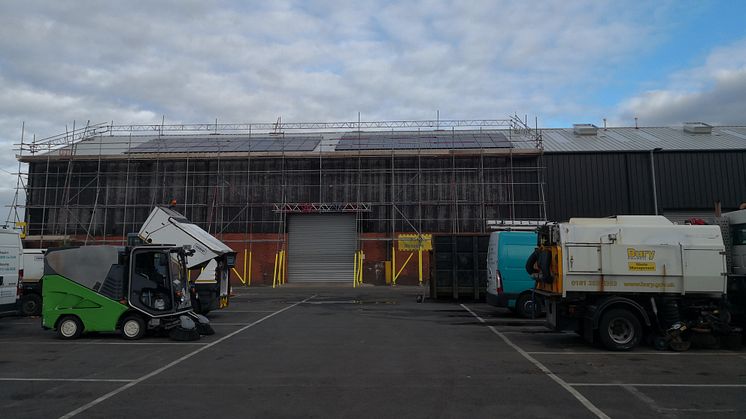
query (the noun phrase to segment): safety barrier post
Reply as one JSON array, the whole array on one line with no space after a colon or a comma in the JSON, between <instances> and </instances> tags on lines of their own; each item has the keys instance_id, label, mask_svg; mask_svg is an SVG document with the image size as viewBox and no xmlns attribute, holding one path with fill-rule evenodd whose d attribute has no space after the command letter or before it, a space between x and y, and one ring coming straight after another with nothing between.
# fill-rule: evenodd
<instances>
[{"instance_id":1,"label":"safety barrier post","mask_svg":"<svg viewBox=\"0 0 746 419\"><path fill-rule=\"evenodd\" d=\"M286 267L287 263L286 258L286 252L283 250L281 250L281 258L280 256L281 264L280 262L281 270L281 284L285 284L286 282Z\"/></svg>"},{"instance_id":2,"label":"safety barrier post","mask_svg":"<svg viewBox=\"0 0 746 419\"><path fill-rule=\"evenodd\" d=\"M231 269L239 280L239 281L245 285L245 281L243 277L236 271L235 267L231 268Z\"/></svg>"},{"instance_id":3,"label":"safety barrier post","mask_svg":"<svg viewBox=\"0 0 746 419\"><path fill-rule=\"evenodd\" d=\"M395 286L396 284L396 250L395 245L392 241L392 256L391 260L392 260L391 266L392 270L392 285Z\"/></svg>"},{"instance_id":4,"label":"safety barrier post","mask_svg":"<svg viewBox=\"0 0 746 419\"><path fill-rule=\"evenodd\" d=\"M363 250L360 250L359 265L358 273L359 277L359 285L362 286L363 282L363 266L364 254Z\"/></svg>"},{"instance_id":5,"label":"safety barrier post","mask_svg":"<svg viewBox=\"0 0 746 419\"><path fill-rule=\"evenodd\" d=\"M275 288L276 286L277 279L278 263L279 253L276 253L275 255L275 259L273 273L273 282L272 287Z\"/></svg>"},{"instance_id":6,"label":"safety barrier post","mask_svg":"<svg viewBox=\"0 0 746 419\"><path fill-rule=\"evenodd\" d=\"M358 271L357 273L358 261L358 252L357 250L354 254L354 258L353 277L353 287L354 289L357 285L357 279Z\"/></svg>"},{"instance_id":7,"label":"safety barrier post","mask_svg":"<svg viewBox=\"0 0 746 419\"><path fill-rule=\"evenodd\" d=\"M401 267L401 268L394 276L392 281L394 285L396 284L396 280L397 280L401 273L407 265L409 261L410 261L414 254L414 252L412 252L405 261Z\"/></svg>"},{"instance_id":8,"label":"safety barrier post","mask_svg":"<svg viewBox=\"0 0 746 419\"><path fill-rule=\"evenodd\" d=\"M247 286L251 286L251 279L252 259L252 252L248 252L248 268L247 275L248 273L247 282ZM244 258L244 268L246 271L246 258ZM246 248L245 250L245 254L247 252Z\"/></svg>"},{"instance_id":9,"label":"safety barrier post","mask_svg":"<svg viewBox=\"0 0 746 419\"><path fill-rule=\"evenodd\" d=\"M418 252L418 274L419 284L422 285L423 279L423 275L422 256L422 251L421 246Z\"/></svg>"}]
</instances>

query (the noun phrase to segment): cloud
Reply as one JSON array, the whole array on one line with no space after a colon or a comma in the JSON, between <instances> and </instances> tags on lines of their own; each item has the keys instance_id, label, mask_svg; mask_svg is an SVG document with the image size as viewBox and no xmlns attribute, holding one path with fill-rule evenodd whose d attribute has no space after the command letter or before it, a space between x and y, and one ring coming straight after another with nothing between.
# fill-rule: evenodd
<instances>
[{"instance_id":1,"label":"cloud","mask_svg":"<svg viewBox=\"0 0 746 419\"><path fill-rule=\"evenodd\" d=\"M618 106L616 121L631 121L635 116L640 118L640 123L646 125L670 125L690 121L699 121L717 125L746 125L746 38L730 45L714 49L708 56L702 65L670 75L666 88L648 91L625 100Z\"/></svg>"},{"instance_id":2,"label":"cloud","mask_svg":"<svg viewBox=\"0 0 746 419\"><path fill-rule=\"evenodd\" d=\"M57 134L76 123L113 121L123 123L156 123L164 116L167 122L268 122L282 116L285 121L355 120L360 111L364 120L433 118L438 109L442 118L501 118L518 111L550 118L582 110L585 91L595 89L616 66L631 59L633 53L653 49L659 25L667 16L660 4L624 4L613 1L547 1L521 2L420 0L408 2L374 1L360 3L334 0L267 2L214 1L36 2L8 0L0 5L0 142L7 151L19 137L21 121L26 121L26 135L41 137ZM14 172L12 157L0 159L1 167ZM0 187L16 184L0 175ZM8 196L0 188L0 202L8 202Z\"/></svg>"}]
</instances>

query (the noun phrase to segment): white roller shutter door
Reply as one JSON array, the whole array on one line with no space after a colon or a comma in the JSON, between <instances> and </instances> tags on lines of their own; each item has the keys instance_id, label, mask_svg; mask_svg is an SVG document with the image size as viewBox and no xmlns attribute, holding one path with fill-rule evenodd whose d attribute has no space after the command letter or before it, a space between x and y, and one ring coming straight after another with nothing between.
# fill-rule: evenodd
<instances>
[{"instance_id":1,"label":"white roller shutter door","mask_svg":"<svg viewBox=\"0 0 746 419\"><path fill-rule=\"evenodd\" d=\"M337 282L346 281L353 282L354 254L356 250L357 240L356 222L355 215L349 214L303 214L290 216L288 222L289 241L287 258L288 266L288 282L294 283L301 282Z\"/></svg>"}]
</instances>

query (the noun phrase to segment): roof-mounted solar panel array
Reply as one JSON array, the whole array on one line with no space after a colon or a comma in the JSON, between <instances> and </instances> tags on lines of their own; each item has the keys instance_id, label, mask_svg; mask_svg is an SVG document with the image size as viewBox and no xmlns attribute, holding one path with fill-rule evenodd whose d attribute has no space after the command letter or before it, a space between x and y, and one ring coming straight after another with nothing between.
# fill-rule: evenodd
<instances>
[{"instance_id":1,"label":"roof-mounted solar panel array","mask_svg":"<svg viewBox=\"0 0 746 419\"><path fill-rule=\"evenodd\" d=\"M427 133L352 133L343 135L336 147L336 151L369 150L437 149L471 149L494 148L513 148L512 144L503 133L488 133L484 132L476 133L429 132Z\"/></svg>"},{"instance_id":2,"label":"roof-mounted solar panel array","mask_svg":"<svg viewBox=\"0 0 746 419\"><path fill-rule=\"evenodd\" d=\"M321 136L307 137L278 138L268 137L233 137L229 138L201 137L166 138L156 138L132 148L131 153L183 153L246 152L304 152L313 151L321 141Z\"/></svg>"}]
</instances>

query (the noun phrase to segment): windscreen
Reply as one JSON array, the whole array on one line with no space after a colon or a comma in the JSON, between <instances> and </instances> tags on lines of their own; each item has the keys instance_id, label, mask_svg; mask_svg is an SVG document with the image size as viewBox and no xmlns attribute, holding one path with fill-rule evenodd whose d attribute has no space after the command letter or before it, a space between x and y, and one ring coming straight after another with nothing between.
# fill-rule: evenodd
<instances>
[{"instance_id":1,"label":"windscreen","mask_svg":"<svg viewBox=\"0 0 746 419\"><path fill-rule=\"evenodd\" d=\"M183 258L179 255L175 253L171 253L170 256L170 268L169 266L175 299L176 311L191 308L191 303L188 290L188 283Z\"/></svg>"},{"instance_id":2,"label":"windscreen","mask_svg":"<svg viewBox=\"0 0 746 419\"><path fill-rule=\"evenodd\" d=\"M731 227L732 239L732 245L746 245L746 224L736 224Z\"/></svg>"}]
</instances>

